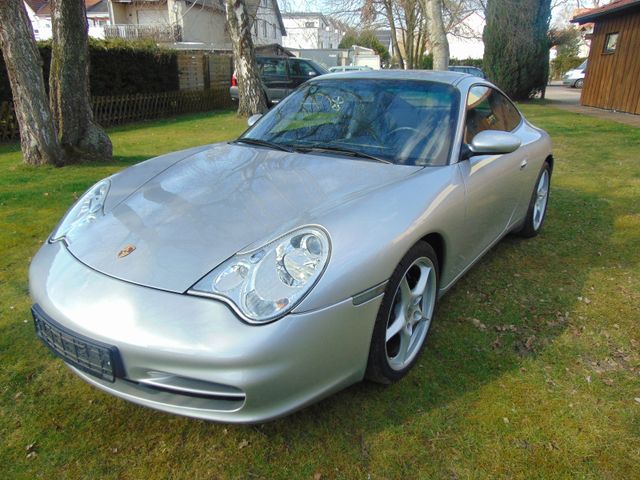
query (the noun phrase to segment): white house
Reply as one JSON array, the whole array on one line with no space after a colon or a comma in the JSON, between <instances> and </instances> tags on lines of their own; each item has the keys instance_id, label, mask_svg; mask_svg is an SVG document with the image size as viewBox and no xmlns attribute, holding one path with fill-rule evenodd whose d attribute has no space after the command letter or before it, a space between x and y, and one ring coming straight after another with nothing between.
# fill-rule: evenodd
<instances>
[{"instance_id":1,"label":"white house","mask_svg":"<svg viewBox=\"0 0 640 480\"><path fill-rule=\"evenodd\" d=\"M51 6L49 0L24 0L28 16L31 21L36 40L49 40L52 36L51 13ZM108 0L85 0L85 5L89 30L88 29L89 36L96 38L104 38L104 32L103 27L109 24L109 19Z\"/></svg>"},{"instance_id":2,"label":"white house","mask_svg":"<svg viewBox=\"0 0 640 480\"><path fill-rule=\"evenodd\" d=\"M305 11L298 13L286 13L282 14L283 21L287 31L287 36L283 41L283 45L288 48L299 49L333 49L337 48L345 32L334 20L329 17L317 12L306 13Z\"/></svg>"},{"instance_id":3,"label":"white house","mask_svg":"<svg viewBox=\"0 0 640 480\"><path fill-rule=\"evenodd\" d=\"M135 2L128 0L108 0L110 20L111 25L105 28L105 35L109 38L142 39L151 39L160 43L167 43L179 48L231 49L231 43L226 27L226 14L223 0L139 0ZM282 44L282 38L286 33L277 0L248 0L247 5L253 20L252 32L255 45Z\"/></svg>"}]
</instances>

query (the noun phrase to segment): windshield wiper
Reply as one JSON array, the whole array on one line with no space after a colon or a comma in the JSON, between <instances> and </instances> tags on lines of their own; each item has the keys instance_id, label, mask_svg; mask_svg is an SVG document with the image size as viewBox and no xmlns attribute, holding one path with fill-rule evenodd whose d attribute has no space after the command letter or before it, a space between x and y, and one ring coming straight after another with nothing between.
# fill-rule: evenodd
<instances>
[{"instance_id":1,"label":"windshield wiper","mask_svg":"<svg viewBox=\"0 0 640 480\"><path fill-rule=\"evenodd\" d=\"M293 148L274 142L259 139L249 138L239 138L229 143L241 143L258 146L262 146L279 150L291 153L296 152Z\"/></svg>"},{"instance_id":2,"label":"windshield wiper","mask_svg":"<svg viewBox=\"0 0 640 480\"><path fill-rule=\"evenodd\" d=\"M382 163L392 164L393 162L384 159L359 151L346 148L328 145L326 146L316 146L313 145L309 146L295 146L295 150L301 152L305 153L310 152L326 152L337 153L350 156L376 161Z\"/></svg>"}]
</instances>

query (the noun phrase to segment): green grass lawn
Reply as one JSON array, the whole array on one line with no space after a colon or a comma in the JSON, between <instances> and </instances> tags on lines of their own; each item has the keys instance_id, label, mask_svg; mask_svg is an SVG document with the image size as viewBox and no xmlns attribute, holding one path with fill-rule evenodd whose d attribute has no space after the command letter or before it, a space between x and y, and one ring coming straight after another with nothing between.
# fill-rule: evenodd
<instances>
[{"instance_id":1,"label":"green grass lawn","mask_svg":"<svg viewBox=\"0 0 640 480\"><path fill-rule=\"evenodd\" d=\"M425 351L414 370L401 382L388 388L364 382L289 417L260 426L228 426L187 419L139 407L97 391L70 373L35 337L29 313L27 270L30 259L72 201L95 181L136 162L165 152L233 137L243 130L245 123L230 112L194 115L110 130L116 158L112 163L38 169L22 166L18 146L0 147L0 459L3 478L186 478L190 479L407 478L590 478L631 479L640 477L640 130L534 104L521 107L529 119L552 134L556 162L549 213L543 233L533 240L506 238L444 297Z\"/></svg>"}]
</instances>

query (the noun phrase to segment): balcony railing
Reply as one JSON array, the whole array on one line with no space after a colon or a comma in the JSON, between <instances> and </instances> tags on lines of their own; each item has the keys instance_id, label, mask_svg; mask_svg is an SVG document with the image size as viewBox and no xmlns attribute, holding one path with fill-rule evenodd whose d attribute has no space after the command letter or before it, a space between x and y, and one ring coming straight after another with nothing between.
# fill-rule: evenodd
<instances>
[{"instance_id":1,"label":"balcony railing","mask_svg":"<svg viewBox=\"0 0 640 480\"><path fill-rule=\"evenodd\" d=\"M182 41L182 31L179 25L168 26L158 25L145 25L123 24L117 25L109 25L104 27L104 34L105 38L120 38L130 40L152 40L158 42L178 42Z\"/></svg>"}]
</instances>

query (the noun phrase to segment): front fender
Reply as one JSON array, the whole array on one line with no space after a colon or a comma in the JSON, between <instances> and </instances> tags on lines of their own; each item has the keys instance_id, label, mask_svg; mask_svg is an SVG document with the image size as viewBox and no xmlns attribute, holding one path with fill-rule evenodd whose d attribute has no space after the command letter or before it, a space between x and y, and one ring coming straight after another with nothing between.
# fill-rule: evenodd
<instances>
[{"instance_id":1,"label":"front fender","mask_svg":"<svg viewBox=\"0 0 640 480\"><path fill-rule=\"evenodd\" d=\"M439 233L445 242L445 258L441 260L441 285L447 285L461 269L463 258L458 246L464 233L465 199L464 185L457 165L437 167L427 167L399 182L394 183L349 202L319 218L317 222L328 230L332 243L332 256L326 271L314 289L294 311L303 312L325 307L351 297L387 280L408 250L426 234Z\"/></svg>"}]
</instances>

